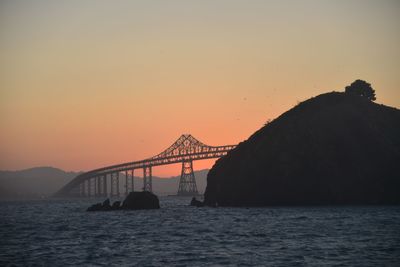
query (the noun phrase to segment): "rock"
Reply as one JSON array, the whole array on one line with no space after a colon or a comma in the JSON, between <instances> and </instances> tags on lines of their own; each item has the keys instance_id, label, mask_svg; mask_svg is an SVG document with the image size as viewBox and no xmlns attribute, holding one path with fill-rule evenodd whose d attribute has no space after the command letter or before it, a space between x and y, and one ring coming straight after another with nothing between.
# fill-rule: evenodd
<instances>
[{"instance_id":1,"label":"rock","mask_svg":"<svg viewBox=\"0 0 400 267\"><path fill-rule=\"evenodd\" d=\"M159 201L158 197L154 194L150 192L146 191L142 192L131 192L125 199L122 204L121 209L127 210L148 209L158 209L160 208Z\"/></svg>"},{"instance_id":2,"label":"rock","mask_svg":"<svg viewBox=\"0 0 400 267\"><path fill-rule=\"evenodd\" d=\"M120 209L120 207L121 201L115 201L112 206L111 209L112 210L116 210Z\"/></svg>"},{"instance_id":3,"label":"rock","mask_svg":"<svg viewBox=\"0 0 400 267\"><path fill-rule=\"evenodd\" d=\"M102 210L105 211L111 210L110 200L108 199L107 199L103 202L102 206Z\"/></svg>"},{"instance_id":4,"label":"rock","mask_svg":"<svg viewBox=\"0 0 400 267\"><path fill-rule=\"evenodd\" d=\"M119 209L120 203L120 201L115 202L112 207L110 204L110 200L108 199L107 199L102 203L98 203L91 206L86 210L89 211L107 211L112 210ZM117 206L118 203L118 208Z\"/></svg>"},{"instance_id":5,"label":"rock","mask_svg":"<svg viewBox=\"0 0 400 267\"><path fill-rule=\"evenodd\" d=\"M204 203L198 200L194 197L193 197L191 201L190 206L203 207L204 205Z\"/></svg>"},{"instance_id":6,"label":"rock","mask_svg":"<svg viewBox=\"0 0 400 267\"><path fill-rule=\"evenodd\" d=\"M96 203L98 204L95 204L91 206L86 210L88 211L101 211L102 209L102 204L100 203Z\"/></svg>"},{"instance_id":7,"label":"rock","mask_svg":"<svg viewBox=\"0 0 400 267\"><path fill-rule=\"evenodd\" d=\"M375 103L363 97L337 92L332 92L306 100L263 127L216 162L208 174L205 195L205 204L213 206L317 205L339 205L400 204L400 114L400 110Z\"/></svg>"},{"instance_id":8,"label":"rock","mask_svg":"<svg viewBox=\"0 0 400 267\"><path fill-rule=\"evenodd\" d=\"M160 208L159 204L159 200L157 196L150 192L144 191L146 192L132 192L127 196L123 202L121 207L121 201L115 201L111 207L110 203L110 199L106 199L103 204L99 203L93 205L88 208L87 211L102 211L119 210L123 209L127 210L146 209L158 209Z\"/></svg>"}]
</instances>

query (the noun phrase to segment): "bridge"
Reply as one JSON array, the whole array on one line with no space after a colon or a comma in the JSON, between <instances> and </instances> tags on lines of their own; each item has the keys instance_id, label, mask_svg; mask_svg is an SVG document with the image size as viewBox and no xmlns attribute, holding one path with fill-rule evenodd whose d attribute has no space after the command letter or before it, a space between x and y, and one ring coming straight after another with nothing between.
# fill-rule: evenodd
<instances>
[{"instance_id":1,"label":"bridge","mask_svg":"<svg viewBox=\"0 0 400 267\"><path fill-rule=\"evenodd\" d=\"M182 170L177 194L181 196L189 196L198 195L197 187L193 170L193 161L214 158L219 158L225 155L237 145L209 146L204 144L189 134L184 134L165 150L157 155L143 160L119 164L100 168L80 174L58 191L54 196L59 197L118 197L124 193L125 195L134 190L134 170L143 169L143 191L148 191L152 192L152 167L178 163L182 163ZM123 186L124 192L120 192L120 179Z\"/></svg>"}]
</instances>

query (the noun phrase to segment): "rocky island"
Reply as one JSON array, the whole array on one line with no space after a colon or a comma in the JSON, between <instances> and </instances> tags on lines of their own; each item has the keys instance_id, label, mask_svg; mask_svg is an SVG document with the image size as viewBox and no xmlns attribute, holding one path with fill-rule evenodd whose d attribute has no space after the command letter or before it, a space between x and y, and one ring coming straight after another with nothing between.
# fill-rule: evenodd
<instances>
[{"instance_id":1,"label":"rocky island","mask_svg":"<svg viewBox=\"0 0 400 267\"><path fill-rule=\"evenodd\" d=\"M205 196L205 204L211 206L256 206L279 205L347 205L400 204L400 110L372 102L376 96L369 84L360 80L345 88L347 92L330 92L304 101L260 129L224 157L218 160L208 174Z\"/></svg>"},{"instance_id":2,"label":"rocky island","mask_svg":"<svg viewBox=\"0 0 400 267\"><path fill-rule=\"evenodd\" d=\"M115 201L111 206L109 198L102 203L98 203L91 206L86 211L101 211L124 210L129 210L152 209L160 209L159 201L158 197L153 193L146 191L141 192L130 192L125 199L121 205L121 201Z\"/></svg>"}]
</instances>

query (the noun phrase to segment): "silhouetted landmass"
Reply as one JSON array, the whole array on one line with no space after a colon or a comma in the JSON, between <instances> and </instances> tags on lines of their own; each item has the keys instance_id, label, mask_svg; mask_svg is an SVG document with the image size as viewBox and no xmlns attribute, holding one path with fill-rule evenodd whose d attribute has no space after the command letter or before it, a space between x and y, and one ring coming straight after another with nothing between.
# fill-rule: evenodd
<instances>
[{"instance_id":1,"label":"silhouetted landmass","mask_svg":"<svg viewBox=\"0 0 400 267\"><path fill-rule=\"evenodd\" d=\"M346 93L333 92L320 95L303 102L260 129L247 140L241 143L226 156L218 160L208 174L205 201L206 205L233 206L293 205L390 204L400 204L400 110L371 102L368 98Z\"/></svg>"},{"instance_id":2,"label":"silhouetted landmass","mask_svg":"<svg viewBox=\"0 0 400 267\"><path fill-rule=\"evenodd\" d=\"M110 200L106 199L103 203L98 203L91 206L86 211L101 211L124 210L131 210L154 209L160 209L159 201L158 197L154 194L145 190L144 192L130 192L123 202L122 207L120 201L116 201L110 206Z\"/></svg>"}]
</instances>

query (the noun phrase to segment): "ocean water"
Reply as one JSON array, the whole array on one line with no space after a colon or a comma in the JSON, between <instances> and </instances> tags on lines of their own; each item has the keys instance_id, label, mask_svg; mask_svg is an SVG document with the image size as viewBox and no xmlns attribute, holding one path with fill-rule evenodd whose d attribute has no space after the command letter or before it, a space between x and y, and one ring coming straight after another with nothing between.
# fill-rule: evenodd
<instances>
[{"instance_id":1,"label":"ocean water","mask_svg":"<svg viewBox=\"0 0 400 267\"><path fill-rule=\"evenodd\" d=\"M0 266L197 266L341 266L400 266L400 207L383 206L379 207L279 207L253 208L197 208L188 206L190 198L160 197L162 209L158 210L95 212L85 212L88 206L102 200L55 200L0 202Z\"/></svg>"}]
</instances>

